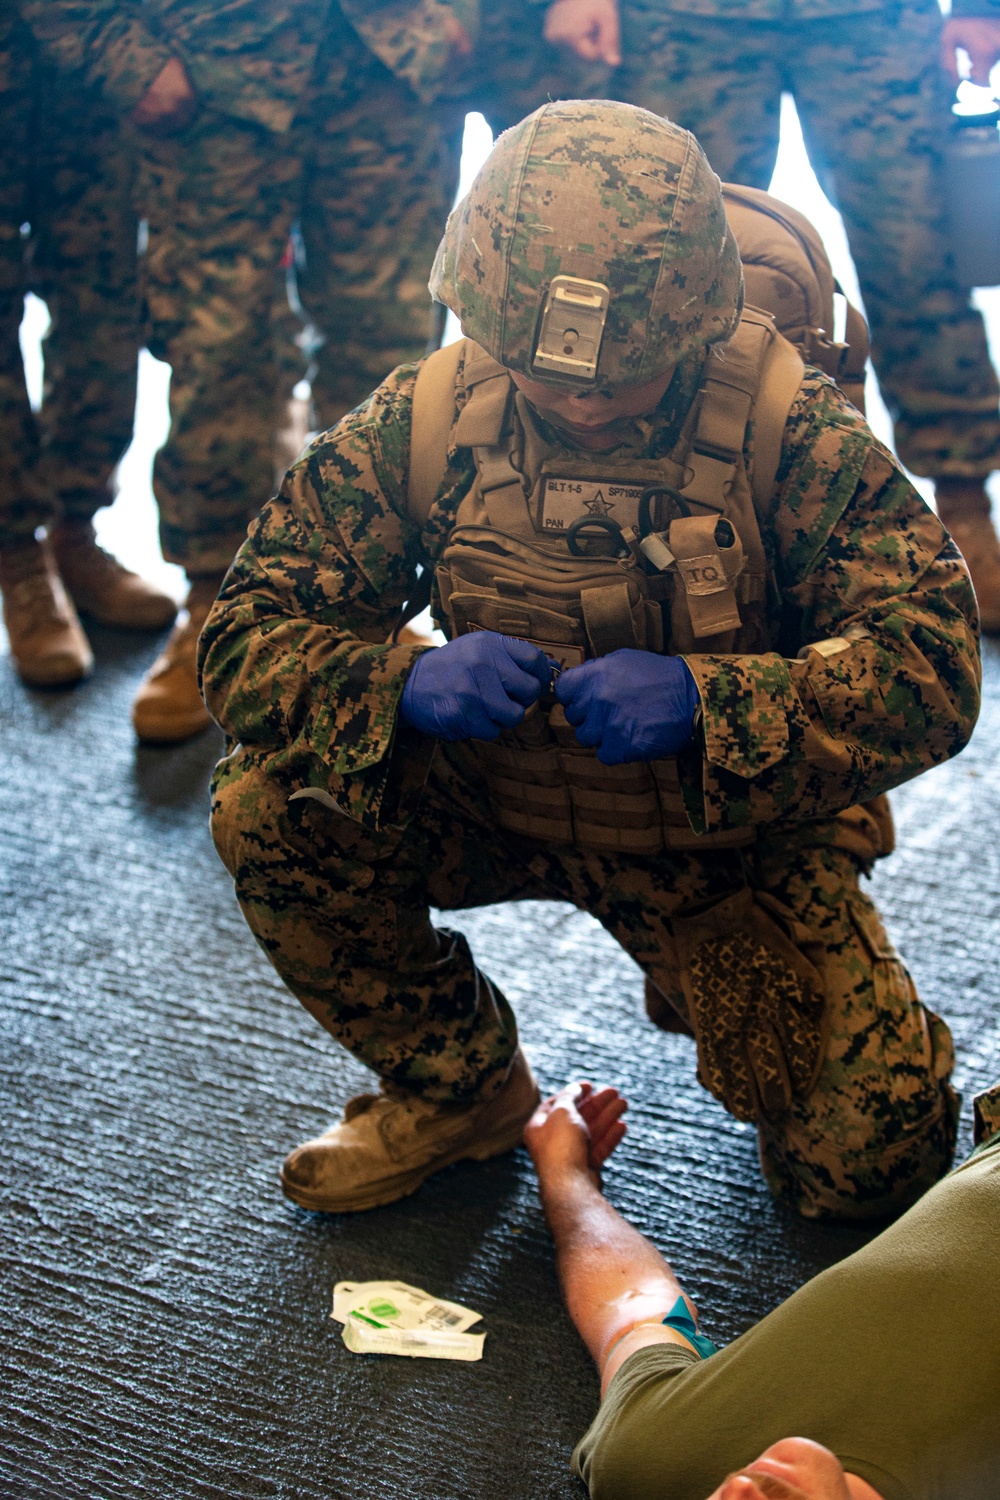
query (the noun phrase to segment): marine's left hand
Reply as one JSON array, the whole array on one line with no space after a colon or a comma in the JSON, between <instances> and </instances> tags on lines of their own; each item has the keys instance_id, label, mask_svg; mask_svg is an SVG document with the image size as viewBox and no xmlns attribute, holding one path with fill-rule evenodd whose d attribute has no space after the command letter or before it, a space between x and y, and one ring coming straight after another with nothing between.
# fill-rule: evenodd
<instances>
[{"instance_id":1,"label":"marine's left hand","mask_svg":"<svg viewBox=\"0 0 1000 1500\"><path fill-rule=\"evenodd\" d=\"M150 84L132 112L132 118L135 124L152 133L166 135L183 130L190 124L197 112L199 102L182 61L172 56Z\"/></svg>"},{"instance_id":2,"label":"marine's left hand","mask_svg":"<svg viewBox=\"0 0 1000 1500\"><path fill-rule=\"evenodd\" d=\"M1000 18L991 17L951 16L944 21L940 35L941 64L957 86L959 79L955 49L960 48L968 54L971 66L971 82L981 86L989 86L990 72L1000 58Z\"/></svg>"},{"instance_id":3,"label":"marine's left hand","mask_svg":"<svg viewBox=\"0 0 1000 1500\"><path fill-rule=\"evenodd\" d=\"M693 718L700 701L694 680L682 658L632 649L622 649L565 671L556 682L555 693L582 747L597 747L597 757L606 766L677 755L690 743L693 733Z\"/></svg>"}]
</instances>

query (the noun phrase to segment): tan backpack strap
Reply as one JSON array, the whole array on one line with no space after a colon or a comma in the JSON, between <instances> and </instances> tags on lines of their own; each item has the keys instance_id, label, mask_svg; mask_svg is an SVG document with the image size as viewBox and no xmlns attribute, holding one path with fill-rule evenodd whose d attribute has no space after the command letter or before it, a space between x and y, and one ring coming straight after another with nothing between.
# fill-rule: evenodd
<instances>
[{"instance_id":1,"label":"tan backpack strap","mask_svg":"<svg viewBox=\"0 0 1000 1500\"><path fill-rule=\"evenodd\" d=\"M751 482L753 497L758 508L766 508L771 500L781 456L784 433L790 411L802 381L805 366L799 351L780 334L776 334L763 368L754 406L754 443Z\"/></svg>"},{"instance_id":2,"label":"tan backpack strap","mask_svg":"<svg viewBox=\"0 0 1000 1500\"><path fill-rule=\"evenodd\" d=\"M746 308L736 332L729 342L711 352L706 363L697 421L687 465L693 476L679 491L687 499L720 512L724 509L726 495L742 453L746 430L757 390L764 353L775 332L773 321L766 313Z\"/></svg>"},{"instance_id":3,"label":"tan backpack strap","mask_svg":"<svg viewBox=\"0 0 1000 1500\"><path fill-rule=\"evenodd\" d=\"M869 351L869 335L866 322L862 314L848 299L847 301L845 339L847 346L847 355L838 381L850 401L861 413L865 414L865 389L866 367Z\"/></svg>"},{"instance_id":4,"label":"tan backpack strap","mask_svg":"<svg viewBox=\"0 0 1000 1500\"><path fill-rule=\"evenodd\" d=\"M458 369L466 350L467 340L460 339L437 350L424 360L419 368L413 394L409 473L407 487L407 511L411 520L423 529L447 468L448 442L455 415L455 391Z\"/></svg>"}]
</instances>

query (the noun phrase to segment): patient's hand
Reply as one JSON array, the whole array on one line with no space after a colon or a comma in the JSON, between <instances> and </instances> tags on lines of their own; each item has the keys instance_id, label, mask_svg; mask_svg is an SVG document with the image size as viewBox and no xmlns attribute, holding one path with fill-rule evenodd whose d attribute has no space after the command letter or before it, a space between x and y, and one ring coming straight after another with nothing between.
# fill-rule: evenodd
<instances>
[{"instance_id":1,"label":"patient's hand","mask_svg":"<svg viewBox=\"0 0 1000 1500\"><path fill-rule=\"evenodd\" d=\"M626 1134L626 1127L621 1118L627 1108L627 1102L614 1087L595 1088L588 1082L568 1085L540 1105L525 1129L524 1142L533 1160L540 1182L566 1172L590 1172L596 1179L601 1167Z\"/></svg>"}]
</instances>

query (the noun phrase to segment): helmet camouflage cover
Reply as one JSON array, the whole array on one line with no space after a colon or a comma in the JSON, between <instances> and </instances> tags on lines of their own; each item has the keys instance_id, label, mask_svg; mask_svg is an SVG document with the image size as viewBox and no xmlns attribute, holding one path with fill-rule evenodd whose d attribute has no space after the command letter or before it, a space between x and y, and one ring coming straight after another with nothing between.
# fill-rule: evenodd
<instances>
[{"instance_id":1,"label":"helmet camouflage cover","mask_svg":"<svg viewBox=\"0 0 1000 1500\"><path fill-rule=\"evenodd\" d=\"M503 365L528 377L566 384L566 379L532 367L541 314L552 278L562 275L603 284L611 291L594 383L607 389L642 384L676 364L683 356L732 336L742 307L742 274L738 248L726 220L719 182L693 135L652 112L614 101L579 100L548 103L499 137L468 193L452 212L431 273L430 292L459 316L463 331Z\"/></svg>"}]
</instances>

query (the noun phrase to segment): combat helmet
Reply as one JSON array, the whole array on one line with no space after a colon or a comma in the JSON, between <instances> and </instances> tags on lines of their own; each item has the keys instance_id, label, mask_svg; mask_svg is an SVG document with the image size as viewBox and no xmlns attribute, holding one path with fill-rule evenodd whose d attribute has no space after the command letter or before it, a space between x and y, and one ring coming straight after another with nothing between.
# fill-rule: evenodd
<instances>
[{"instance_id":1,"label":"combat helmet","mask_svg":"<svg viewBox=\"0 0 1000 1500\"><path fill-rule=\"evenodd\" d=\"M562 385L615 389L647 382L691 353L730 338L739 319L743 297L740 255L725 216L719 181L692 134L648 111L616 101L577 100L548 103L499 137L470 190L450 215L431 275L431 294L457 314L464 332L503 365L528 377Z\"/></svg>"}]
</instances>

